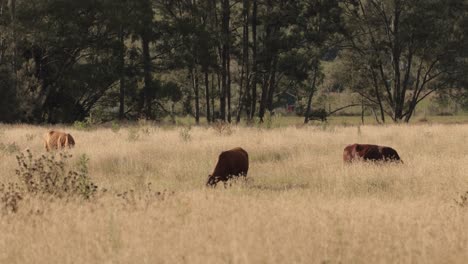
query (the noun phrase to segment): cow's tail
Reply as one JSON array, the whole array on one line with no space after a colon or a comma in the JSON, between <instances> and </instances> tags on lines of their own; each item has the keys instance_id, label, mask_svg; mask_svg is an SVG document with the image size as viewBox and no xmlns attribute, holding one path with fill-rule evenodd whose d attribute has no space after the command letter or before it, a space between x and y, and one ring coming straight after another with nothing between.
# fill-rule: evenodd
<instances>
[{"instance_id":1,"label":"cow's tail","mask_svg":"<svg viewBox=\"0 0 468 264\"><path fill-rule=\"evenodd\" d=\"M43 136L44 146L47 152L51 150L51 142L52 136L54 132L54 131L51 130L49 131Z\"/></svg>"},{"instance_id":2,"label":"cow's tail","mask_svg":"<svg viewBox=\"0 0 468 264\"><path fill-rule=\"evenodd\" d=\"M47 138L44 138L44 146L47 152L49 151L48 140Z\"/></svg>"}]
</instances>

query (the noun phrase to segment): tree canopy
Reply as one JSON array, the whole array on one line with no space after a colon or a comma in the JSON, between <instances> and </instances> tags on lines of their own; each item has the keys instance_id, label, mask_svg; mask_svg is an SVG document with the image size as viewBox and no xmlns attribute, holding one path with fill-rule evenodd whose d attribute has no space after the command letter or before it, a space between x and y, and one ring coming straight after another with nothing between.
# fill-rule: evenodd
<instances>
[{"instance_id":1,"label":"tree canopy","mask_svg":"<svg viewBox=\"0 0 468 264\"><path fill-rule=\"evenodd\" d=\"M119 119L135 120L141 118L156 120L169 115L192 115L198 124L202 116L209 122L218 121L263 120L267 112L273 113L285 92L303 101L304 107L297 110L308 121L311 114L317 109L312 100L326 79L333 79L333 87L359 94L364 104L377 112L379 122L394 121L409 121L413 116L417 104L431 94L450 95L462 105L468 106L467 54L468 6L466 0L381 0L246 0L240 1L224 0L0 0L0 122L67 123L83 120L92 115L100 121ZM325 71L323 62L332 62L334 66Z\"/></svg>"}]
</instances>

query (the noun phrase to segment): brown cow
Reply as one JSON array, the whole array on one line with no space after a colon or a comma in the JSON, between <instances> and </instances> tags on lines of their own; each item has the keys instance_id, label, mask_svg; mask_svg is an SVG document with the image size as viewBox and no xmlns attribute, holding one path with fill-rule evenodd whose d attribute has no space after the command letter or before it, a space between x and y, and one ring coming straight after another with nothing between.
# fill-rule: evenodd
<instances>
[{"instance_id":1,"label":"brown cow","mask_svg":"<svg viewBox=\"0 0 468 264\"><path fill-rule=\"evenodd\" d=\"M62 132L52 130L50 131L44 135L44 145L46 149L46 151L49 151L55 149L62 149L66 147L72 148L75 144L73 137L69 134Z\"/></svg>"},{"instance_id":2,"label":"brown cow","mask_svg":"<svg viewBox=\"0 0 468 264\"><path fill-rule=\"evenodd\" d=\"M391 161L402 162L397 152L393 148L385 146L372 145L368 144L352 144L354 145L349 145L345 147L343 154L343 158L344 162L351 162L357 160L382 161Z\"/></svg>"},{"instance_id":3,"label":"brown cow","mask_svg":"<svg viewBox=\"0 0 468 264\"><path fill-rule=\"evenodd\" d=\"M209 186L215 186L220 181L226 182L233 177L242 176L246 177L248 172L249 164L248 153L242 148L238 147L227 151L222 152L219 156L218 161L213 173L210 175L206 185Z\"/></svg>"}]
</instances>

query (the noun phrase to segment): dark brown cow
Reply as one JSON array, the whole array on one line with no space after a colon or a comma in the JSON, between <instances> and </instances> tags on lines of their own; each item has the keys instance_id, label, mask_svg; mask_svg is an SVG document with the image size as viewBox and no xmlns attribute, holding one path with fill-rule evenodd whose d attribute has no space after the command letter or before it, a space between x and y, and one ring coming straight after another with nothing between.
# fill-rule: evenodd
<instances>
[{"instance_id":1,"label":"dark brown cow","mask_svg":"<svg viewBox=\"0 0 468 264\"><path fill-rule=\"evenodd\" d=\"M56 149L62 149L66 147L72 148L75 144L73 137L69 134L62 132L52 130L50 131L44 135L44 144L46 151L48 151Z\"/></svg>"},{"instance_id":2,"label":"dark brown cow","mask_svg":"<svg viewBox=\"0 0 468 264\"><path fill-rule=\"evenodd\" d=\"M209 176L206 186L215 186L220 181L227 182L230 178L240 176L246 177L249 168L249 164L248 153L242 148L238 147L227 151L222 152L219 156L218 161L213 173Z\"/></svg>"},{"instance_id":3,"label":"dark brown cow","mask_svg":"<svg viewBox=\"0 0 468 264\"><path fill-rule=\"evenodd\" d=\"M393 148L385 146L372 145L368 144L352 144L354 145L349 145L345 147L343 154L343 158L344 162L351 162L357 160L382 161L391 161L402 162L397 152Z\"/></svg>"}]
</instances>

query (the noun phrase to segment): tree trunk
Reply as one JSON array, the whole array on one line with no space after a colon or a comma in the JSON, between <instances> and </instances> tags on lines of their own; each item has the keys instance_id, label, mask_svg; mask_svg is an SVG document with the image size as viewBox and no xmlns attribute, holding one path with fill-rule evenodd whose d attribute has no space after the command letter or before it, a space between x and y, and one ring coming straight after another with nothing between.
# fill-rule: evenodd
<instances>
[{"instance_id":1,"label":"tree trunk","mask_svg":"<svg viewBox=\"0 0 468 264\"><path fill-rule=\"evenodd\" d=\"M205 73L204 71L205 77L205 91L206 109L206 115L207 123L209 123L211 122L210 103L210 99L209 82L209 74L208 69L205 69Z\"/></svg>"},{"instance_id":2,"label":"tree trunk","mask_svg":"<svg viewBox=\"0 0 468 264\"><path fill-rule=\"evenodd\" d=\"M251 28L252 26L252 39L253 43L252 52L252 72L251 91L252 91L251 95L250 118L248 119L252 120L255 115L256 110L257 92L257 17L258 5L257 0L253 0L253 4L252 23Z\"/></svg>"},{"instance_id":3,"label":"tree trunk","mask_svg":"<svg viewBox=\"0 0 468 264\"><path fill-rule=\"evenodd\" d=\"M383 104L381 97L378 83L377 76L374 70L374 69L371 68L371 71L373 79L374 87L376 95L377 102L379 106L381 117L382 124L383 123L385 123L385 114Z\"/></svg>"},{"instance_id":4,"label":"tree trunk","mask_svg":"<svg viewBox=\"0 0 468 264\"><path fill-rule=\"evenodd\" d=\"M16 28L17 30L16 21L16 0L8 0L7 4L10 14L11 23L12 27L11 26L12 30L13 50L12 65L15 78L14 79L14 86L13 84L15 95L16 95L18 88L17 90L18 80L18 71L17 58L18 54L17 49L17 33Z\"/></svg>"},{"instance_id":5,"label":"tree trunk","mask_svg":"<svg viewBox=\"0 0 468 264\"><path fill-rule=\"evenodd\" d=\"M231 122L231 80L230 63L231 59L230 52L230 44L228 44L227 49L227 69L226 67L227 75L227 85L226 83L227 91L226 89L227 95L227 119L230 124Z\"/></svg>"},{"instance_id":6,"label":"tree trunk","mask_svg":"<svg viewBox=\"0 0 468 264\"><path fill-rule=\"evenodd\" d=\"M314 69L314 75L312 83L311 90L309 94L306 111L305 113L304 124L307 124L309 121L310 114L312 103L312 99L316 89L316 84L318 68L318 65L316 65Z\"/></svg>"},{"instance_id":7,"label":"tree trunk","mask_svg":"<svg viewBox=\"0 0 468 264\"><path fill-rule=\"evenodd\" d=\"M365 109L364 104L364 99L365 98L361 97L361 122L364 126L364 113Z\"/></svg>"},{"instance_id":8,"label":"tree trunk","mask_svg":"<svg viewBox=\"0 0 468 264\"><path fill-rule=\"evenodd\" d=\"M276 87L276 78L277 68L278 56L275 56L273 60L272 68L271 71L272 71L269 83L267 102L267 108L271 114L273 110L273 98Z\"/></svg>"},{"instance_id":9,"label":"tree trunk","mask_svg":"<svg viewBox=\"0 0 468 264\"><path fill-rule=\"evenodd\" d=\"M120 54L119 60L120 76L120 81L119 79L120 84L119 101L120 101L119 110L119 119L122 120L124 119L125 111L125 106L124 108L125 100L125 80L124 75L125 77L125 48L124 37L123 26L121 25L119 30Z\"/></svg>"},{"instance_id":10,"label":"tree trunk","mask_svg":"<svg viewBox=\"0 0 468 264\"><path fill-rule=\"evenodd\" d=\"M393 42L392 53L394 76L394 88L393 95L395 104L394 119L396 121L402 119L403 103L401 100L401 74L400 70L401 52L399 25L400 20L401 4L400 0L394 0L394 14L392 27L393 35Z\"/></svg>"},{"instance_id":11,"label":"tree trunk","mask_svg":"<svg viewBox=\"0 0 468 264\"><path fill-rule=\"evenodd\" d=\"M245 65L244 61L244 57L242 58L241 69L240 81L239 90L239 95L237 108L236 121L237 125L240 121L243 102L243 90L244 82L245 69L244 67Z\"/></svg>"},{"instance_id":12,"label":"tree trunk","mask_svg":"<svg viewBox=\"0 0 468 264\"><path fill-rule=\"evenodd\" d=\"M172 101L171 104L171 110L170 115L171 119L171 123L175 125L176 124L175 115L175 102Z\"/></svg>"},{"instance_id":13,"label":"tree trunk","mask_svg":"<svg viewBox=\"0 0 468 264\"><path fill-rule=\"evenodd\" d=\"M200 119L200 107L199 100L200 102L199 93L199 79L197 70L195 65L195 67L196 68L192 69L192 74L193 86L195 97L195 121L198 126Z\"/></svg>"},{"instance_id":14,"label":"tree trunk","mask_svg":"<svg viewBox=\"0 0 468 264\"><path fill-rule=\"evenodd\" d=\"M152 119L152 98L153 100L151 93L152 83L151 68L151 61L149 49L149 40L147 32L144 32L142 35L143 58L144 81L144 93L145 111L145 115L146 119Z\"/></svg>"},{"instance_id":15,"label":"tree trunk","mask_svg":"<svg viewBox=\"0 0 468 264\"><path fill-rule=\"evenodd\" d=\"M224 0L225 4L224 8L224 17L223 22L224 20L225 43L225 47L226 51L225 50L226 62L226 87L227 107L227 120L230 124L231 120L231 74L230 70L231 58L230 52L231 46L230 20L230 0Z\"/></svg>"},{"instance_id":16,"label":"tree trunk","mask_svg":"<svg viewBox=\"0 0 468 264\"><path fill-rule=\"evenodd\" d=\"M249 40L249 0L243 0L243 7L242 11L243 23L243 27L242 50L242 65L240 85L239 98L239 102L237 112L236 123L240 122L242 112L244 104L244 94L248 95L250 90L249 83L249 76L250 72L249 61L249 46L248 48Z\"/></svg>"},{"instance_id":17,"label":"tree trunk","mask_svg":"<svg viewBox=\"0 0 468 264\"><path fill-rule=\"evenodd\" d=\"M241 86L240 99L239 97L240 102L236 122L239 123L241 118L242 111L245 103L248 118L249 118L250 112L249 108L251 107L250 98L250 73L249 50L249 28L250 0L243 0L243 38L242 42L243 50L242 62L243 60L242 67Z\"/></svg>"},{"instance_id":18,"label":"tree trunk","mask_svg":"<svg viewBox=\"0 0 468 264\"><path fill-rule=\"evenodd\" d=\"M225 45L223 45L222 58L222 71L221 76L222 76L221 80L220 101L220 116L219 118L224 121L226 121L226 103L227 77L227 73L226 69L227 67L227 63L226 50Z\"/></svg>"},{"instance_id":19,"label":"tree trunk","mask_svg":"<svg viewBox=\"0 0 468 264\"><path fill-rule=\"evenodd\" d=\"M222 0L222 30L223 34L222 57L222 89L220 97L221 110L220 112L222 121L226 121L226 118L230 119L230 75L229 71L230 65L230 57L229 53L230 37L229 23L230 17L230 0ZM226 96L227 98L227 103L228 113L226 113Z\"/></svg>"},{"instance_id":20,"label":"tree trunk","mask_svg":"<svg viewBox=\"0 0 468 264\"><path fill-rule=\"evenodd\" d=\"M271 49L270 49L268 54L266 55L267 57L265 64L265 71L267 74L264 78L263 80L261 97L259 109L259 116L258 114L261 124L263 121L268 97L269 85L270 81L272 78L273 72L272 61L274 60L273 56ZM265 42L269 42L272 32L272 26L267 24L266 29L265 38ZM264 48L268 50L269 47Z\"/></svg>"},{"instance_id":21,"label":"tree trunk","mask_svg":"<svg viewBox=\"0 0 468 264\"><path fill-rule=\"evenodd\" d=\"M212 117L211 121L214 122L216 117L215 116L215 87L214 74L212 74L211 77L211 103L212 111L211 109L212 116L210 117ZM219 82L218 80L218 84L219 86Z\"/></svg>"},{"instance_id":22,"label":"tree trunk","mask_svg":"<svg viewBox=\"0 0 468 264\"><path fill-rule=\"evenodd\" d=\"M270 79L269 77L265 77L262 86L262 90L260 102L259 109L259 115L258 115L261 123L263 123L264 120L263 120L265 112L266 104L268 89L268 80Z\"/></svg>"},{"instance_id":23,"label":"tree trunk","mask_svg":"<svg viewBox=\"0 0 468 264\"><path fill-rule=\"evenodd\" d=\"M223 80L226 80L223 78L224 74L222 73L218 73L217 75L218 87L218 91L220 99L220 109L216 119L223 120L224 122L225 118L223 118L222 113L226 114L225 113L225 95L224 84Z\"/></svg>"}]
</instances>

